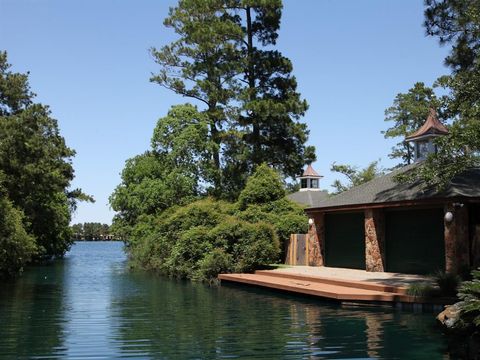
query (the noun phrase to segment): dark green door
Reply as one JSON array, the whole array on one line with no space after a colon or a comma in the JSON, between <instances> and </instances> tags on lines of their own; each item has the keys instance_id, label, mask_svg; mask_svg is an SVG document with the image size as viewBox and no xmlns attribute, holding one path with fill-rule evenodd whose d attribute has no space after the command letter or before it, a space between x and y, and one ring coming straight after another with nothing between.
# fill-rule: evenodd
<instances>
[{"instance_id":1,"label":"dark green door","mask_svg":"<svg viewBox=\"0 0 480 360\"><path fill-rule=\"evenodd\" d=\"M444 270L445 259L444 240L443 209L423 209L421 210L392 211L386 213L386 267L388 272L396 272L418 274L428 274L438 270Z\"/></svg>"},{"instance_id":2,"label":"dark green door","mask_svg":"<svg viewBox=\"0 0 480 360\"><path fill-rule=\"evenodd\" d=\"M359 269L365 269L365 247L364 212L360 213L330 214L325 215L325 260L326 266Z\"/></svg>"}]
</instances>

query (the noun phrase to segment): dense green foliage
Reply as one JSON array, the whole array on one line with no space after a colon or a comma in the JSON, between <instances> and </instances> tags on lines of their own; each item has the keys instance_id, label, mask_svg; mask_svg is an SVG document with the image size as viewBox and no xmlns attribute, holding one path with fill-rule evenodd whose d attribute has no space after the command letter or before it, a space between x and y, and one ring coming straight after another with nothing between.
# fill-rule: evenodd
<instances>
[{"instance_id":1,"label":"dense green foliage","mask_svg":"<svg viewBox=\"0 0 480 360\"><path fill-rule=\"evenodd\" d=\"M480 269L472 271L472 275L473 279L470 281L466 281L461 284L458 295L461 301L457 305L460 310L460 318L462 321L462 326L473 327L476 331L480 333Z\"/></svg>"},{"instance_id":2,"label":"dense green foliage","mask_svg":"<svg viewBox=\"0 0 480 360\"><path fill-rule=\"evenodd\" d=\"M151 149L143 154L127 160L126 165L121 175L122 182L110 197L110 202L113 209L118 212L114 220L114 232L124 237L129 236L129 229L137 223L139 217L149 215L157 215L175 205L186 204L207 193L205 187L209 179L215 176L215 170L211 162L211 154L216 145L207 138L208 125L203 114L199 113L193 105L182 105L172 107L167 116L159 120L155 128L151 141Z\"/></svg>"},{"instance_id":3,"label":"dense green foliage","mask_svg":"<svg viewBox=\"0 0 480 360\"><path fill-rule=\"evenodd\" d=\"M25 255L21 259L10 250L0 248L0 252L6 250L10 256L18 258L11 260L13 264L21 264L32 255L30 243L23 231L34 239L36 246L35 256L46 258L61 256L67 251L71 244L71 233L69 227L70 215L78 200L91 200L91 198L82 193L80 189L68 190L74 175L71 159L76 152L66 146L64 138L60 134L56 120L52 118L48 107L33 101L35 96L30 90L27 74L12 73L6 52L0 52L0 170L3 174L2 181L4 192L5 221L9 221L10 230L17 234L13 236L24 239L18 242L24 244ZM25 220L21 223L19 211L24 214ZM15 209L11 210L10 202ZM7 226L0 223L0 227ZM18 265L12 266L18 269ZM24 230L19 229L23 226Z\"/></svg>"},{"instance_id":4,"label":"dense green foliage","mask_svg":"<svg viewBox=\"0 0 480 360\"><path fill-rule=\"evenodd\" d=\"M348 180L348 184L343 184L340 180L336 179L332 185L336 190L333 194L338 194L347 190L355 186L357 186L367 182L375 178L375 177L383 175L383 170L379 166L378 161L372 161L366 168L362 169L349 165L337 164L332 164L331 171L337 172L344 175Z\"/></svg>"},{"instance_id":5,"label":"dense green foliage","mask_svg":"<svg viewBox=\"0 0 480 360\"><path fill-rule=\"evenodd\" d=\"M208 175L204 183L211 186L210 192L218 197L234 199L243 187L247 177L259 165L264 162L281 171L283 176L294 176L299 174L304 163L315 158L313 147L304 146L308 135L306 125L298 121L307 109L307 104L296 90L297 84L292 74L292 63L274 48L280 25L282 5L280 0L256 1L248 0L180 0L177 6L172 8L164 24L176 32L179 39L159 49L152 48L151 52L161 69L151 80L178 94L198 102L208 127L207 140L216 146L210 146Z\"/></svg>"},{"instance_id":6,"label":"dense green foliage","mask_svg":"<svg viewBox=\"0 0 480 360\"><path fill-rule=\"evenodd\" d=\"M280 199L285 196L285 190L278 174L274 171L264 164L258 167L254 175L250 177L245 187L240 194L238 201L241 209L245 209L248 205L259 204L263 204Z\"/></svg>"},{"instance_id":7,"label":"dense green foliage","mask_svg":"<svg viewBox=\"0 0 480 360\"><path fill-rule=\"evenodd\" d=\"M286 193L278 173L264 164L260 165L252 176L248 178L245 188L242 191L236 204L238 210L236 214L240 219L255 223L256 222L265 222L273 225L281 243L284 244L289 238L291 233L305 233L307 230L307 223L305 214L303 208L284 197Z\"/></svg>"},{"instance_id":8,"label":"dense green foliage","mask_svg":"<svg viewBox=\"0 0 480 360\"><path fill-rule=\"evenodd\" d=\"M166 275L197 280L211 280L221 272L246 272L277 261L280 253L280 243L285 241L292 232L306 232L307 220L301 208L284 197L285 193L279 175L273 170L262 164L247 182L246 189L239 195L242 200L237 203L230 203L209 198L196 201L185 206L175 206L156 216L142 216L133 228L128 243L133 264L144 269L154 270Z\"/></svg>"},{"instance_id":9,"label":"dense green foliage","mask_svg":"<svg viewBox=\"0 0 480 360\"><path fill-rule=\"evenodd\" d=\"M33 238L25 230L23 221L24 217L20 210L15 209L11 202L7 198L4 190L0 185L0 277L7 276L12 276L20 272L36 252L37 247Z\"/></svg>"},{"instance_id":10,"label":"dense green foliage","mask_svg":"<svg viewBox=\"0 0 480 360\"><path fill-rule=\"evenodd\" d=\"M450 53L445 60L445 63L453 69L457 73L463 71L468 71L472 69L478 61L480 53L480 2L477 0L425 0L426 7L425 14L425 27L428 35L437 37L441 45L449 44L453 44Z\"/></svg>"},{"instance_id":11,"label":"dense green foliage","mask_svg":"<svg viewBox=\"0 0 480 360\"><path fill-rule=\"evenodd\" d=\"M472 281L465 281L460 285L458 293L460 301L453 305L452 308L456 314L448 325L450 331L448 331L450 346L453 350L453 354L456 358L469 359L477 359L480 355L480 268L471 272L472 277Z\"/></svg>"}]
</instances>

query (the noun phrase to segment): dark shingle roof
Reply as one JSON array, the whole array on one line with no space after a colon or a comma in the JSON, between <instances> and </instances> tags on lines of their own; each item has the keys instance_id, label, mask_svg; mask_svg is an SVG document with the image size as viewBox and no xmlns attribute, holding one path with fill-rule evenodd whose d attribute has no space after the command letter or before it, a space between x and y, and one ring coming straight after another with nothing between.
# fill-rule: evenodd
<instances>
[{"instance_id":1,"label":"dark shingle roof","mask_svg":"<svg viewBox=\"0 0 480 360\"><path fill-rule=\"evenodd\" d=\"M473 168L455 177L445 191L439 192L434 189L425 189L422 182L398 184L394 180L395 175L403 173L412 169L417 164L413 164L396 170L390 173L372 180L366 183L324 200L315 201L310 208L320 208L337 207L385 203L392 202L422 200L438 198L454 198L458 197L475 198L480 198L480 168Z\"/></svg>"},{"instance_id":2,"label":"dark shingle roof","mask_svg":"<svg viewBox=\"0 0 480 360\"><path fill-rule=\"evenodd\" d=\"M307 190L305 191L298 191L294 193L287 195L287 198L295 202L303 205L312 206L319 203L324 200L328 199L329 196L327 191L312 191Z\"/></svg>"}]
</instances>

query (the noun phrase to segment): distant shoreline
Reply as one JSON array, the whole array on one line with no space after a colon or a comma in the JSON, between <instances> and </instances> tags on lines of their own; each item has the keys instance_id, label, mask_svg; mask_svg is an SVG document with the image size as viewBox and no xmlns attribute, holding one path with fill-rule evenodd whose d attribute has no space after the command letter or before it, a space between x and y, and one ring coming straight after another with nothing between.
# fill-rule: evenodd
<instances>
[{"instance_id":1,"label":"distant shoreline","mask_svg":"<svg viewBox=\"0 0 480 360\"><path fill-rule=\"evenodd\" d=\"M121 239L73 239L75 243L76 242L113 242L117 241L119 242L123 242L123 240Z\"/></svg>"}]
</instances>

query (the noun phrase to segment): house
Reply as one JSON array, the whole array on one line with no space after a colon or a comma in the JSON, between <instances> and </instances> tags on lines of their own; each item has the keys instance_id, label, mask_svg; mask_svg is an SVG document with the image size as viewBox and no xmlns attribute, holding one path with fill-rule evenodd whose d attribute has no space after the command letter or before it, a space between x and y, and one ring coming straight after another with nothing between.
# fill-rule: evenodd
<instances>
[{"instance_id":1,"label":"house","mask_svg":"<svg viewBox=\"0 0 480 360\"><path fill-rule=\"evenodd\" d=\"M430 153L437 151L433 139L448 133L448 129L440 123L433 109L423 126L416 132L406 139L414 144L416 162L335 196L316 202L305 210L310 219L309 234L315 236L320 255L317 263L325 266L361 269L369 271L426 274L439 270L456 273L478 265L480 245L480 168L473 168L455 177L446 189L440 192L433 189L425 189L423 182L409 183L397 183L394 176L410 171Z\"/></svg>"},{"instance_id":2,"label":"house","mask_svg":"<svg viewBox=\"0 0 480 360\"><path fill-rule=\"evenodd\" d=\"M329 197L328 192L320 189L320 180L323 176L319 175L313 168L309 163L301 177L299 177L300 183L300 190L294 193L287 195L287 198L299 204L307 206L311 206L325 200Z\"/></svg>"}]
</instances>

